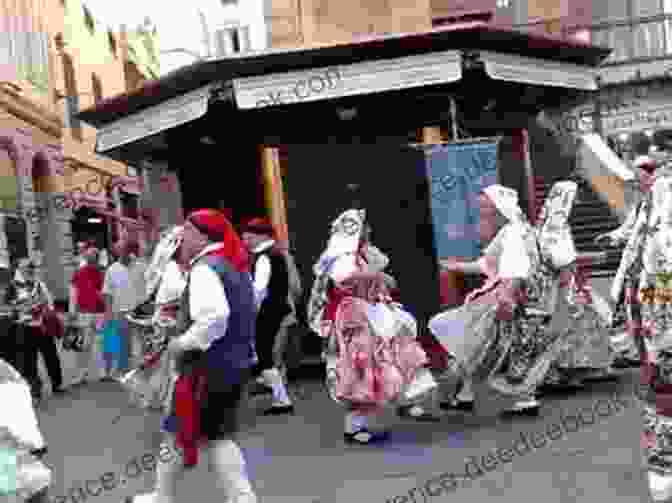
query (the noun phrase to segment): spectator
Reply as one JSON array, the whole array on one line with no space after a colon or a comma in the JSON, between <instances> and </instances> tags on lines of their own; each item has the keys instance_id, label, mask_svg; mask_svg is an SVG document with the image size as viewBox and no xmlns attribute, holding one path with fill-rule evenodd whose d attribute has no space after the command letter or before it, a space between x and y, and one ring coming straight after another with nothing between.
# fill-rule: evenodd
<instances>
[{"instance_id":1,"label":"spectator","mask_svg":"<svg viewBox=\"0 0 672 503\"><path fill-rule=\"evenodd\" d=\"M122 350L119 371L125 371L140 363L142 355L139 338L133 336L130 330L126 316L130 312L138 305L145 300L146 289L144 275L146 267L144 259L132 257L133 252L137 252L137 246L127 240L122 240L115 245L115 253L118 259L106 271L103 289L103 293L105 297L106 312L105 321L116 320L122 342ZM129 356L134 361L129 361Z\"/></svg>"},{"instance_id":2,"label":"spectator","mask_svg":"<svg viewBox=\"0 0 672 503\"><path fill-rule=\"evenodd\" d=\"M44 309L54 310L53 298L44 283L37 277L35 264L28 259L22 259L8 292L8 301L16 308L18 319L18 346L17 351L19 370L26 379L30 383L33 397L38 400L42 398L42 384L38 371L38 360L39 352L43 355L54 393L62 393L62 371L55 339L51 334L44 333L43 326Z\"/></svg>"},{"instance_id":3,"label":"spectator","mask_svg":"<svg viewBox=\"0 0 672 503\"><path fill-rule=\"evenodd\" d=\"M75 321L80 329L84 331L85 346L84 351L78 353L78 361L77 366L82 373L79 382L85 382L94 375L100 376L98 365L100 358L100 349L96 339L96 328L105 313L105 305L102 294L103 280L103 274L98 266L98 251L94 248L88 248L84 253L85 265L75 272L71 281L70 300L70 315L71 321ZM111 370L107 364L105 377L109 377Z\"/></svg>"}]
</instances>

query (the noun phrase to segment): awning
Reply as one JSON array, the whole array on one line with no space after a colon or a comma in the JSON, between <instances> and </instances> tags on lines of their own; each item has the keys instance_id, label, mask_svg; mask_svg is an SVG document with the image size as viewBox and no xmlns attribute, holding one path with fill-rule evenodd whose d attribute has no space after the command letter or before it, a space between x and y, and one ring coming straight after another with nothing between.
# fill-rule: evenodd
<instances>
[{"instance_id":1,"label":"awning","mask_svg":"<svg viewBox=\"0 0 672 503\"><path fill-rule=\"evenodd\" d=\"M105 152L118 147L198 119L206 114L212 85L207 85L196 90L133 114L121 119L101 128L98 132L96 150L100 152Z\"/></svg>"},{"instance_id":2,"label":"awning","mask_svg":"<svg viewBox=\"0 0 672 503\"><path fill-rule=\"evenodd\" d=\"M581 66L508 54L482 51L479 56L484 63L486 71L492 79L528 84L532 85L562 87L590 91L597 90L597 71Z\"/></svg>"},{"instance_id":3,"label":"awning","mask_svg":"<svg viewBox=\"0 0 672 503\"><path fill-rule=\"evenodd\" d=\"M462 78L461 51L450 50L441 52L398 58L318 68L304 71L276 73L267 75L233 79L235 101L240 109L264 108L269 106L308 102L405 89L455 82Z\"/></svg>"}]
</instances>

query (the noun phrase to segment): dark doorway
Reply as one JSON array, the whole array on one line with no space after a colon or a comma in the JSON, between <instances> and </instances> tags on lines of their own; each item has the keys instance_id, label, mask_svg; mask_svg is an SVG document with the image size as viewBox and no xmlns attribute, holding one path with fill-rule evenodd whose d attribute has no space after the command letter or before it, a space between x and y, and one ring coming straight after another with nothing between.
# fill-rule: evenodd
<instances>
[{"instance_id":1,"label":"dark doorway","mask_svg":"<svg viewBox=\"0 0 672 503\"><path fill-rule=\"evenodd\" d=\"M110 247L108 229L105 218L97 214L93 209L86 207L82 207L74 212L74 217L71 222L73 242L76 246L78 242L91 240L94 241L98 249L106 249Z\"/></svg>"},{"instance_id":2,"label":"dark doorway","mask_svg":"<svg viewBox=\"0 0 672 503\"><path fill-rule=\"evenodd\" d=\"M7 239L9 256L13 266L21 259L28 257L27 226L24 219L16 216L6 215L4 222L5 232Z\"/></svg>"},{"instance_id":3,"label":"dark doorway","mask_svg":"<svg viewBox=\"0 0 672 503\"><path fill-rule=\"evenodd\" d=\"M424 327L429 317L436 313L440 307L438 274L431 221L428 180L426 176L423 152L402 146L382 145L292 145L287 147L288 177L287 207L290 241L296 253L297 261L308 295L313 281L312 267L325 247L329 236L330 223L353 204L353 196L347 185L354 184L360 185L359 196L373 230L372 242L390 258L389 272L399 281L403 304L418 318L420 328Z\"/></svg>"},{"instance_id":4,"label":"dark doorway","mask_svg":"<svg viewBox=\"0 0 672 503\"><path fill-rule=\"evenodd\" d=\"M223 144L200 143L194 148L181 148L177 156L170 161L170 170L176 173L181 187L183 208L185 216L194 210L206 208L229 209L233 214L234 221L253 216L262 216L266 214L262 178L260 169L261 157L259 147L255 144L242 141ZM197 161L194 152L198 152L198 158L204 161Z\"/></svg>"}]
</instances>

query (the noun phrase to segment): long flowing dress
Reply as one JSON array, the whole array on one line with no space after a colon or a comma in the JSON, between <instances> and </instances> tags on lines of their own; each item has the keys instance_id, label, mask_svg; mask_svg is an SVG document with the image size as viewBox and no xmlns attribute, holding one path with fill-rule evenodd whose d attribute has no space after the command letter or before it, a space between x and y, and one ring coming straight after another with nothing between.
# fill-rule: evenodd
<instances>
[{"instance_id":1,"label":"long flowing dress","mask_svg":"<svg viewBox=\"0 0 672 503\"><path fill-rule=\"evenodd\" d=\"M608 304L582 280L579 272L574 272L568 292L569 315L566 332L564 336L556 359L553 366L546 379L546 383L560 384L565 383L575 378L579 379L610 370L614 357L610 339L611 310Z\"/></svg>"},{"instance_id":2,"label":"long flowing dress","mask_svg":"<svg viewBox=\"0 0 672 503\"><path fill-rule=\"evenodd\" d=\"M347 226L356 226L358 230L351 228L358 235L364 223L364 211L351 210L346 212L333 224L330 245L315 269L317 278L313 287L309 309L309 317L312 327L326 341L327 387L332 398L349 409L366 414L376 413L386 406L428 392L436 386L425 366L428 360L417 340L417 326L413 317L392 301L384 279L354 279L352 275L360 271L383 272L389 261L379 250L370 245L361 246L358 237L349 241L355 246L343 248L335 245L341 235L347 234Z\"/></svg>"},{"instance_id":3,"label":"long flowing dress","mask_svg":"<svg viewBox=\"0 0 672 503\"><path fill-rule=\"evenodd\" d=\"M651 490L653 494L664 492L668 498L672 491L672 409L669 405L672 397L672 281L672 195L672 176L657 178L652 191L652 206L646 239L638 262L641 268L638 287L638 297L641 319L645 335L649 362L653 365L654 373L642 375L645 387L642 391L644 414L643 442L645 459L650 471ZM644 372L650 367L644 366Z\"/></svg>"},{"instance_id":4,"label":"long flowing dress","mask_svg":"<svg viewBox=\"0 0 672 503\"><path fill-rule=\"evenodd\" d=\"M144 362L137 368L122 376L121 382L130 394L131 402L143 408L162 409L166 407L170 397L170 392L177 377L171 360L164 350L169 340L177 335L178 313L186 283L179 266L173 258L181 242L181 228L177 227L165 235L158 243L146 274L149 297L155 293L154 301L156 308L152 318L144 321L149 325L140 327L144 332L143 346Z\"/></svg>"},{"instance_id":5,"label":"long flowing dress","mask_svg":"<svg viewBox=\"0 0 672 503\"><path fill-rule=\"evenodd\" d=\"M579 263L569 223L569 218L578 189L577 183L569 181L555 183L544 204L537 227L542 257L556 267L565 265L565 269L571 276L570 283L566 291L568 309L565 332L559 341L558 353L545 379L545 383L559 385L600 372L604 373L610 369L613 359L609 335L609 326L612 316L610 306L590 287L583 265Z\"/></svg>"},{"instance_id":6,"label":"long flowing dress","mask_svg":"<svg viewBox=\"0 0 672 503\"><path fill-rule=\"evenodd\" d=\"M494 394L505 401L529 400L547 372L553 359L561 332L549 329L549 322L556 310L559 287L559 271L542 259L537 233L518 208L515 219L511 218L485 249L480 260L488 277L485 285L468 296L463 306L439 314L430 321L430 330L455 357L460 375L473 379L476 393ZM514 279L523 280L523 301L510 321L498 320L496 316L500 297Z\"/></svg>"}]
</instances>

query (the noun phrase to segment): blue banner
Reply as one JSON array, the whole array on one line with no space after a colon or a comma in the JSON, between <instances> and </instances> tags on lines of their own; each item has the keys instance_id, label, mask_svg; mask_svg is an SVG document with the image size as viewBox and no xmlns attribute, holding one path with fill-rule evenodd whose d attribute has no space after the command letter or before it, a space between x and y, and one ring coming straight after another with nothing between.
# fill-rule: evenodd
<instances>
[{"instance_id":1,"label":"blue banner","mask_svg":"<svg viewBox=\"0 0 672 503\"><path fill-rule=\"evenodd\" d=\"M484 188L497 182L497 142L481 143L450 144L433 147L427 154L426 170L430 185L432 217L437 255L439 259L450 257L476 258L480 254L479 221L479 209L478 194Z\"/></svg>"}]
</instances>

